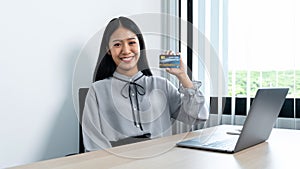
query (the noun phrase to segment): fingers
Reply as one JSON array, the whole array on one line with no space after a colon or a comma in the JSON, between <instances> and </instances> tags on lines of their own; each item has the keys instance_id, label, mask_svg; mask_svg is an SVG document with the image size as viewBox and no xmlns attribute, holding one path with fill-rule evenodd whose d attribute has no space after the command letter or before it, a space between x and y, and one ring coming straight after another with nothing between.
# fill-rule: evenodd
<instances>
[{"instance_id":1,"label":"fingers","mask_svg":"<svg viewBox=\"0 0 300 169\"><path fill-rule=\"evenodd\" d=\"M167 55L173 55L175 53L171 50L168 50L164 53Z\"/></svg>"},{"instance_id":2,"label":"fingers","mask_svg":"<svg viewBox=\"0 0 300 169\"><path fill-rule=\"evenodd\" d=\"M172 50L167 50L165 53L165 54L170 55L181 55L181 53L179 52L174 53Z\"/></svg>"},{"instance_id":3,"label":"fingers","mask_svg":"<svg viewBox=\"0 0 300 169\"><path fill-rule=\"evenodd\" d=\"M174 55L174 52L171 50L167 50L165 53L165 54L170 55Z\"/></svg>"}]
</instances>

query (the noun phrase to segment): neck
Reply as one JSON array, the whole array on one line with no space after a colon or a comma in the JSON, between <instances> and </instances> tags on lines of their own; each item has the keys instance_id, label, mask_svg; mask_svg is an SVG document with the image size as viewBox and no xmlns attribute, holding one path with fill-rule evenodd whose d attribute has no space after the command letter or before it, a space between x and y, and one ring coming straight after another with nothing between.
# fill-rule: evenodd
<instances>
[{"instance_id":1,"label":"neck","mask_svg":"<svg viewBox=\"0 0 300 169\"><path fill-rule=\"evenodd\" d=\"M117 68L116 71L117 72L123 75L130 77L134 76L137 72L138 74L138 69L133 69L128 71L124 70L121 70Z\"/></svg>"}]
</instances>

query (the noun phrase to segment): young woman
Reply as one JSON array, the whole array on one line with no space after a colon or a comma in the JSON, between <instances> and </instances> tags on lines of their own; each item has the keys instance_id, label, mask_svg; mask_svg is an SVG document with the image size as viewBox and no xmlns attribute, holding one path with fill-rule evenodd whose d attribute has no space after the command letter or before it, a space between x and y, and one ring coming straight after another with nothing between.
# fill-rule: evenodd
<instances>
[{"instance_id":1,"label":"young woman","mask_svg":"<svg viewBox=\"0 0 300 169\"><path fill-rule=\"evenodd\" d=\"M176 76L181 83L181 87L178 89L165 78L153 76L147 62L144 39L138 26L131 20L125 17L119 17L110 21L105 30L103 36L100 49L100 53L94 75L94 82L90 88L86 98L82 122L84 145L87 151L90 151L112 147L116 142L130 138L136 138L143 137L154 138L166 136L172 134L172 118L190 124L197 124L202 123L208 119L208 112L203 95L200 90L201 82L192 82L185 72L184 65L181 60L180 68L170 68L166 71ZM169 51L168 54L173 53Z\"/></svg>"}]
</instances>

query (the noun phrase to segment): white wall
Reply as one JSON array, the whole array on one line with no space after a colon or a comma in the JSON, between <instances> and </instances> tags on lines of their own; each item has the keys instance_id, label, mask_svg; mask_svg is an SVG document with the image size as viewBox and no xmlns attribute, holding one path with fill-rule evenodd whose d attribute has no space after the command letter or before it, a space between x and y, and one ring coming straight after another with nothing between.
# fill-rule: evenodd
<instances>
[{"instance_id":1,"label":"white wall","mask_svg":"<svg viewBox=\"0 0 300 169\"><path fill-rule=\"evenodd\" d=\"M152 12L159 13L161 9L161 0L112 0L108 1L92 0L51 0L46 1L34 0L13 0L11 1L0 1L0 106L0 168L14 166L51 158L63 156L67 154L77 152L78 148L78 123L72 100L72 78L77 57L84 46L95 33L105 26L111 18L121 15L127 16Z\"/></svg>"}]
</instances>

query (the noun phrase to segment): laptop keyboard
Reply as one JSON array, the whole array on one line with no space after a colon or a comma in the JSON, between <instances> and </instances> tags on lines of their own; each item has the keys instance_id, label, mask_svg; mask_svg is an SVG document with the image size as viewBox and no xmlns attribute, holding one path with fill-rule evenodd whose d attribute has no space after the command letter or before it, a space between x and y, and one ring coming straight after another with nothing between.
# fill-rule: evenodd
<instances>
[{"instance_id":1,"label":"laptop keyboard","mask_svg":"<svg viewBox=\"0 0 300 169\"><path fill-rule=\"evenodd\" d=\"M220 140L216 141L203 144L205 146L216 148L218 148L229 149L234 147L236 143L236 139L227 139L225 140Z\"/></svg>"}]
</instances>

